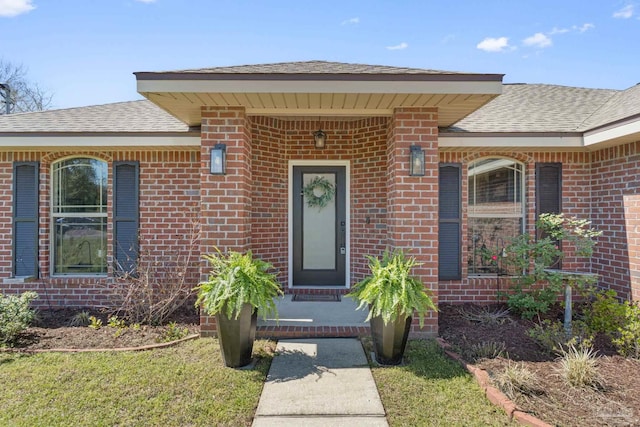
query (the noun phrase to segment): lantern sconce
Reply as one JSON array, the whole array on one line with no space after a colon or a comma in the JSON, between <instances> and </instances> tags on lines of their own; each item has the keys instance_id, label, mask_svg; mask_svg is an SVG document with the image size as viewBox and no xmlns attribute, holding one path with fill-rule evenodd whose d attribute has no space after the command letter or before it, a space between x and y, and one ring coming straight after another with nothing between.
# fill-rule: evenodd
<instances>
[{"instance_id":1,"label":"lantern sconce","mask_svg":"<svg viewBox=\"0 0 640 427\"><path fill-rule=\"evenodd\" d=\"M409 176L425 176L425 153L419 145L412 145L410 148L410 161Z\"/></svg>"},{"instance_id":2,"label":"lantern sconce","mask_svg":"<svg viewBox=\"0 0 640 427\"><path fill-rule=\"evenodd\" d=\"M221 143L215 145L210 152L210 173L216 175L226 175L226 145Z\"/></svg>"},{"instance_id":3,"label":"lantern sconce","mask_svg":"<svg viewBox=\"0 0 640 427\"><path fill-rule=\"evenodd\" d=\"M314 138L314 142L315 148L316 148L320 149L325 148L326 144L327 134L323 131L320 128L319 130L314 132L313 134Z\"/></svg>"}]
</instances>

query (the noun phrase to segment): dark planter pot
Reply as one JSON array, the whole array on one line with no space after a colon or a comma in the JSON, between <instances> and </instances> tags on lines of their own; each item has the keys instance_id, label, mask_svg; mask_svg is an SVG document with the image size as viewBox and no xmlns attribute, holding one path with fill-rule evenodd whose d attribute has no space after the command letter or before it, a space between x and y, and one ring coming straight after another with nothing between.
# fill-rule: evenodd
<instances>
[{"instance_id":1,"label":"dark planter pot","mask_svg":"<svg viewBox=\"0 0 640 427\"><path fill-rule=\"evenodd\" d=\"M374 344L374 349L377 362L384 365L397 365L401 363L403 357L412 320L411 316L404 318L398 318L395 322L391 322L385 325L382 317L379 316L370 318L370 324L372 336Z\"/></svg>"},{"instance_id":2,"label":"dark planter pot","mask_svg":"<svg viewBox=\"0 0 640 427\"><path fill-rule=\"evenodd\" d=\"M226 366L236 368L248 365L252 359L252 350L255 339L257 323L257 310L251 304L244 304L242 309L237 319L233 318L228 318L225 314L221 313L216 314L217 329L218 337L224 362Z\"/></svg>"}]
</instances>

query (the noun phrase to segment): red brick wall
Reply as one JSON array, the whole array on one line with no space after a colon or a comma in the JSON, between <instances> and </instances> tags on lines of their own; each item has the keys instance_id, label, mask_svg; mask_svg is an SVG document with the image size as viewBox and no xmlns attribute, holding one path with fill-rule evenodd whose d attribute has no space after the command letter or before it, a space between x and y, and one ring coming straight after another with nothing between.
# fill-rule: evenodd
<instances>
[{"instance_id":1,"label":"red brick wall","mask_svg":"<svg viewBox=\"0 0 640 427\"><path fill-rule=\"evenodd\" d=\"M468 240L467 215L468 193L467 172L469 163L482 158L491 157L503 157L513 159L525 164L525 191L526 197L525 230L530 233L535 233L535 162L562 162L562 210L567 214L586 219L590 219L590 178L591 174L588 153L567 152L563 153L537 152L514 152L494 150L471 152L440 150L440 163L462 163L462 281L439 281L439 302L455 303L472 302L480 304L496 303L497 299L497 292L508 287L507 278L498 278L494 275L482 276L468 275ZM587 260L575 257L571 248L566 245L563 248L567 256L563 261L563 268L584 271L591 271L591 263Z\"/></svg>"},{"instance_id":2,"label":"red brick wall","mask_svg":"<svg viewBox=\"0 0 640 427\"><path fill-rule=\"evenodd\" d=\"M416 276L420 277L433 294L434 302L438 302L439 295L438 284L438 143L437 108L401 108L395 110L389 130L387 149L388 228L389 244L392 248L407 249L422 265L415 270ZM409 176L409 159L410 145L419 144L425 153L426 176ZM425 321L424 328L420 329L416 318L412 327L412 332L430 335L438 335L437 312L432 312Z\"/></svg>"},{"instance_id":3,"label":"red brick wall","mask_svg":"<svg viewBox=\"0 0 640 427\"><path fill-rule=\"evenodd\" d=\"M251 247L255 254L274 264L279 272L279 280L285 286L288 282L288 165L290 160L349 160L351 164L351 243L352 283L362 279L368 272L365 255L380 255L386 245L386 185L384 176L386 167L385 144L388 122L387 118L374 118L358 120L334 120L322 121L302 119L283 120L265 117L251 117L251 133L253 149L253 160ZM312 133L320 128L328 134L327 148L314 149Z\"/></svg>"},{"instance_id":4,"label":"red brick wall","mask_svg":"<svg viewBox=\"0 0 640 427\"><path fill-rule=\"evenodd\" d=\"M600 283L615 290L622 297L636 300L640 299L640 202L640 141L616 147L608 148L594 152L591 156L592 196L592 220L595 227L604 233L598 240L594 257L593 272L600 274Z\"/></svg>"},{"instance_id":5,"label":"red brick wall","mask_svg":"<svg viewBox=\"0 0 640 427\"><path fill-rule=\"evenodd\" d=\"M191 233L191 222L195 216L193 210L199 206L200 159L197 151L169 149L165 151L116 151L28 152L0 153L0 189L2 195L0 229L0 249L1 253L0 286L1 292L16 293L33 289L41 295L36 305L53 307L64 306L109 306L107 287L113 285L111 263L113 259L112 197L112 161L140 161L140 253L155 259L165 260L183 252L187 238ZM52 163L69 156L86 156L98 158L108 162L108 227L107 258L110 272L105 278L74 277L50 277L50 252L49 248L50 232L50 172ZM40 217L39 246L39 258L40 280L20 284L11 279L13 254L11 245L12 227L12 161L40 161L39 206ZM189 277L195 286L198 279L198 268L193 268Z\"/></svg>"}]
</instances>

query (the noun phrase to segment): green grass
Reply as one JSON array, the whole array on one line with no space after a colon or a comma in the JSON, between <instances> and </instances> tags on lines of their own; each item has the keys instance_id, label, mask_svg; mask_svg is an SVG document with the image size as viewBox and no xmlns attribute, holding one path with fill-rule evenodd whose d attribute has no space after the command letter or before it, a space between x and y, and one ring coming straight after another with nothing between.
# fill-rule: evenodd
<instances>
[{"instance_id":1,"label":"green grass","mask_svg":"<svg viewBox=\"0 0 640 427\"><path fill-rule=\"evenodd\" d=\"M511 425L507 416L501 409L494 406L488 401L474 379L462 366L448 358L433 340L414 340L408 342L405 354L405 365L394 367L373 367L372 372L391 426L500 426Z\"/></svg>"},{"instance_id":2,"label":"green grass","mask_svg":"<svg viewBox=\"0 0 640 427\"><path fill-rule=\"evenodd\" d=\"M261 350L269 343L257 340L254 350L264 356L253 370L236 370L224 367L216 339L199 339L166 349L142 352L62 354L52 353L29 355L0 353L0 425L59 426L89 425L94 426L191 426L208 425L235 426L250 425L259 399L272 357Z\"/></svg>"}]
</instances>

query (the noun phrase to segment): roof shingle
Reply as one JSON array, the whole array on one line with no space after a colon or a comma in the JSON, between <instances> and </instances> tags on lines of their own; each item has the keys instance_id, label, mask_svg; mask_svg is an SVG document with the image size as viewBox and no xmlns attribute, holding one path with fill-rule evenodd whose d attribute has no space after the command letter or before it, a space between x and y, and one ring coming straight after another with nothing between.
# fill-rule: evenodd
<instances>
[{"instance_id":1,"label":"roof shingle","mask_svg":"<svg viewBox=\"0 0 640 427\"><path fill-rule=\"evenodd\" d=\"M413 74L476 74L448 71L414 68L346 63L313 60L315 61L284 62L278 63L246 65L178 70L159 72L156 73L175 73L190 74L194 73L215 74L352 74L356 75L361 74L392 74L396 75Z\"/></svg>"},{"instance_id":2,"label":"roof shingle","mask_svg":"<svg viewBox=\"0 0 640 427\"><path fill-rule=\"evenodd\" d=\"M620 91L615 90L580 88L541 84L505 84L501 95L444 131L455 132L579 132L584 130L583 122L593 115L608 101Z\"/></svg>"},{"instance_id":3,"label":"roof shingle","mask_svg":"<svg viewBox=\"0 0 640 427\"><path fill-rule=\"evenodd\" d=\"M0 115L0 133L39 133L58 132L81 133L119 133L174 132L189 132L189 127L164 111L148 100L133 101L93 106L5 115Z\"/></svg>"}]
</instances>

